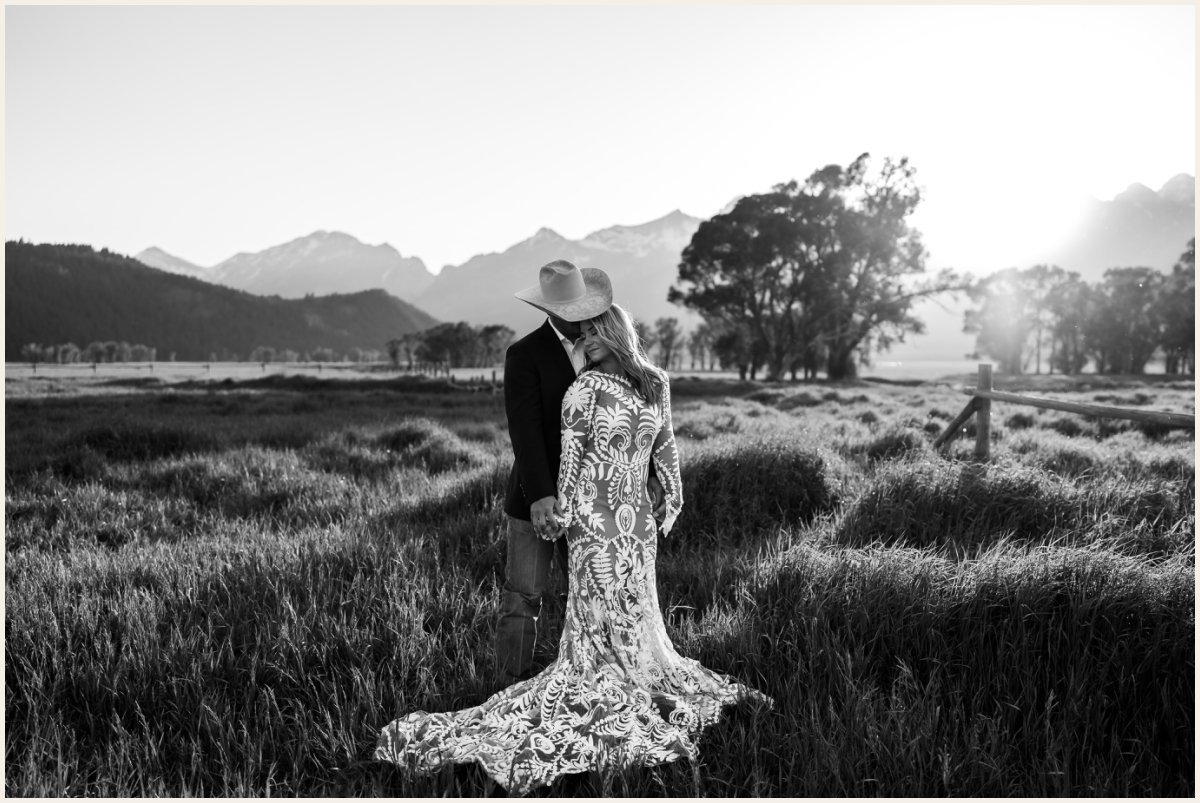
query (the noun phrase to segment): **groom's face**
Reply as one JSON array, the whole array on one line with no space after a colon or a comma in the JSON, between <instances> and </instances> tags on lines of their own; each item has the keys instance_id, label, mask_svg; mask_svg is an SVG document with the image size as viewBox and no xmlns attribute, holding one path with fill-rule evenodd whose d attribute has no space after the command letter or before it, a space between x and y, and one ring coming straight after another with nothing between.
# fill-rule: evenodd
<instances>
[{"instance_id":1,"label":"groom's face","mask_svg":"<svg viewBox=\"0 0 1200 803\"><path fill-rule=\"evenodd\" d=\"M550 316L556 328L564 335L572 339L577 339L582 333L582 326L581 322L568 321L552 314Z\"/></svg>"}]
</instances>

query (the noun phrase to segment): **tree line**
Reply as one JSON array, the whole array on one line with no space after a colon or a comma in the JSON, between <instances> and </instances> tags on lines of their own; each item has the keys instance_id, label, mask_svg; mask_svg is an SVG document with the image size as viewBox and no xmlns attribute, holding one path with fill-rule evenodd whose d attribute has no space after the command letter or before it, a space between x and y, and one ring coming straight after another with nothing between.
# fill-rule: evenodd
<instances>
[{"instance_id":1,"label":"tree line","mask_svg":"<svg viewBox=\"0 0 1200 803\"><path fill-rule=\"evenodd\" d=\"M21 346L20 353L22 359L35 365L40 363L53 364L139 362L153 362L156 358L158 349L140 344L133 344L123 341L93 341L82 348L74 343L67 343L48 345L37 343L26 343Z\"/></svg>"},{"instance_id":2,"label":"tree line","mask_svg":"<svg viewBox=\"0 0 1200 803\"><path fill-rule=\"evenodd\" d=\"M994 273L971 288L970 295L976 306L964 314L964 332L976 334L976 352L994 359L1000 371L1014 374L1046 371L1075 374L1091 365L1097 373L1143 374L1152 357L1163 355L1166 374L1195 374L1195 238L1191 239L1169 274L1147 267L1110 268L1096 284L1083 281L1078 274L1053 265L1037 265L1024 269L1011 268Z\"/></svg>"},{"instance_id":3,"label":"tree line","mask_svg":"<svg viewBox=\"0 0 1200 803\"><path fill-rule=\"evenodd\" d=\"M514 330L502 324L477 326L462 321L454 323L442 323L418 332L408 333L387 341L386 351L393 366L406 368L411 371L421 367L435 366L442 368L481 367L493 366L503 362L505 353L515 335Z\"/></svg>"},{"instance_id":4,"label":"tree line","mask_svg":"<svg viewBox=\"0 0 1200 803\"><path fill-rule=\"evenodd\" d=\"M82 348L73 343L51 344L29 343L21 345L20 356L23 361L33 364L104 364L153 362L158 361L158 348L121 341L94 341ZM245 356L228 350L210 353L209 362L288 363L307 362L343 362L366 363L382 361L384 352L380 349L367 349L353 347L343 352L324 347L302 352L293 349L258 346ZM176 355L172 352L166 361L174 362Z\"/></svg>"},{"instance_id":5,"label":"tree line","mask_svg":"<svg viewBox=\"0 0 1200 803\"><path fill-rule=\"evenodd\" d=\"M1002 271L980 281L950 268L927 277L921 234L908 223L922 196L908 159L886 159L877 168L864 153L847 166L829 165L814 172L803 182L780 183L767 193L743 196L729 210L702 222L682 254L668 300L699 312L703 321L690 335L672 334L658 342L664 364L679 356L678 343L703 367L706 358L753 380L761 369L768 380L816 376L822 369L831 380L850 378L878 352L925 327L913 314L914 303L925 296L966 294L976 306L966 313L964 332L976 334L976 354L995 358L1002 372L1019 373L1033 367L1078 374L1089 365L1101 373L1142 373L1154 354L1164 355L1167 373L1194 373L1194 237L1169 275L1147 267L1112 267L1098 284L1090 284L1054 265Z\"/></svg>"}]
</instances>

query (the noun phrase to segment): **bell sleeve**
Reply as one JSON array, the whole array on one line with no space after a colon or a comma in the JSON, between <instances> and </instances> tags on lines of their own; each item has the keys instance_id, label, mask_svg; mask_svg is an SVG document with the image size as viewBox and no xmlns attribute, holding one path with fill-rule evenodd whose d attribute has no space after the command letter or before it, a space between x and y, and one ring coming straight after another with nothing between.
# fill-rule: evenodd
<instances>
[{"instance_id":1,"label":"bell sleeve","mask_svg":"<svg viewBox=\"0 0 1200 803\"><path fill-rule=\"evenodd\" d=\"M577 379L564 394L561 416L561 453L557 493L559 509L562 513L559 523L561 527L568 528L574 524L585 526L593 525L600 514L593 512L593 504L596 494L595 486L584 476L583 467L584 459L592 431L595 409L597 402L597 392L590 379L585 375Z\"/></svg>"},{"instance_id":2,"label":"bell sleeve","mask_svg":"<svg viewBox=\"0 0 1200 803\"><path fill-rule=\"evenodd\" d=\"M662 424L656 436L652 449L652 463L656 474L663 487L666 500L666 511L662 527L662 535L668 535L683 505L683 499L679 460L672 422L669 379L664 373L662 377L662 385L660 417Z\"/></svg>"}]
</instances>

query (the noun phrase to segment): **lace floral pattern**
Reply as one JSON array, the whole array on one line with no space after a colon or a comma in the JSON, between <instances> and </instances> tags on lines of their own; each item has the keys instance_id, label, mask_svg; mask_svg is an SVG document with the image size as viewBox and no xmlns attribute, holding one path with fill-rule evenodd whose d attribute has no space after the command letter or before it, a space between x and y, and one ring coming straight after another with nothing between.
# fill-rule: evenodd
<instances>
[{"instance_id":1,"label":"lace floral pattern","mask_svg":"<svg viewBox=\"0 0 1200 803\"><path fill-rule=\"evenodd\" d=\"M666 494L667 512L661 531L668 534L683 504L678 455L671 425L669 387L657 406L648 405L625 379L594 371L582 374L567 391L562 405L562 451L558 496L568 536L570 587L558 658L538 676L514 685L474 707L452 713L413 713L386 726L381 733L374 756L422 773L447 763L478 761L490 777L513 792L523 793L565 774L635 765L652 765L696 756L695 736L719 718L722 707L748 698L769 705L769 698L678 654L666 634L656 592L655 567L658 526L646 486L651 460Z\"/></svg>"}]
</instances>

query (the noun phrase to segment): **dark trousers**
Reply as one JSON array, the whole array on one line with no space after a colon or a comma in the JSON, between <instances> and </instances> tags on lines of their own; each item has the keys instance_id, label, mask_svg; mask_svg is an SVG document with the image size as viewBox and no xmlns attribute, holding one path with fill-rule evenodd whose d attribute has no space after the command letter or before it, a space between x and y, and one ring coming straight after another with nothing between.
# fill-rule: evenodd
<instances>
[{"instance_id":1,"label":"dark trousers","mask_svg":"<svg viewBox=\"0 0 1200 803\"><path fill-rule=\"evenodd\" d=\"M508 521L506 571L506 580L502 590L495 644L497 684L503 688L532 676L533 655L543 595L547 586L552 562L557 564L565 579L567 571L567 538L563 537L552 542L537 537L531 522L510 517Z\"/></svg>"}]
</instances>

